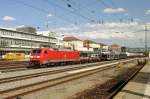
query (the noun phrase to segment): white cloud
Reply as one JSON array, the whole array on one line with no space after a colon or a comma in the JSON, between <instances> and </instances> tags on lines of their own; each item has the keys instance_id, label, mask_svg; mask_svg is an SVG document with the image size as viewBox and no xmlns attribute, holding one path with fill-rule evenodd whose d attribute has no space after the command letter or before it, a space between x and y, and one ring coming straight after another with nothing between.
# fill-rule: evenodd
<instances>
[{"instance_id":1,"label":"white cloud","mask_svg":"<svg viewBox=\"0 0 150 99\"><path fill-rule=\"evenodd\" d=\"M62 27L60 27L54 30L54 31L59 32L71 32L79 30L79 29L80 28L75 25L71 24L70 26Z\"/></svg>"},{"instance_id":2,"label":"white cloud","mask_svg":"<svg viewBox=\"0 0 150 99\"><path fill-rule=\"evenodd\" d=\"M91 39L114 39L118 38L123 39L132 38L136 36L132 33L128 32L125 33L123 32L112 32L114 31L110 32L112 31L107 32L95 31L91 32L84 32L83 35L80 35Z\"/></svg>"},{"instance_id":3,"label":"white cloud","mask_svg":"<svg viewBox=\"0 0 150 99\"><path fill-rule=\"evenodd\" d=\"M103 24L99 24L91 23L81 24L78 26L72 24L72 25L61 27L54 29L50 29L53 31L59 33L61 33L66 36L73 36L77 37L81 39L89 39L94 40L98 42L102 42L108 44L112 43L125 44L130 47L137 46L143 46L144 43L139 40L144 39L144 28L145 24L139 24L138 21L135 20L134 22L129 22L131 23L125 22L121 22L123 23L117 22L106 22ZM150 26L150 23L147 23L147 26ZM150 38L150 34L149 37L147 38Z\"/></svg>"},{"instance_id":4,"label":"white cloud","mask_svg":"<svg viewBox=\"0 0 150 99\"><path fill-rule=\"evenodd\" d=\"M136 22L138 22L142 19L136 18L134 18L135 23Z\"/></svg>"},{"instance_id":5,"label":"white cloud","mask_svg":"<svg viewBox=\"0 0 150 99\"><path fill-rule=\"evenodd\" d=\"M139 23L139 19L137 19L133 21L135 22L121 22L123 23L117 22L106 22L103 24L88 23L80 25L78 32L74 31L64 32L64 34L72 35L78 37L82 39L90 39L98 42L102 42L108 44L117 43L125 46L132 47L142 47L144 46L144 42L140 40L143 40L145 35L144 36L144 32L145 24L143 24ZM150 29L150 23L147 23L147 27L149 27ZM148 38L150 38L150 35L148 35Z\"/></svg>"},{"instance_id":6,"label":"white cloud","mask_svg":"<svg viewBox=\"0 0 150 99\"><path fill-rule=\"evenodd\" d=\"M2 19L2 20L7 21L12 21L16 20L14 17L10 16L4 16Z\"/></svg>"},{"instance_id":7,"label":"white cloud","mask_svg":"<svg viewBox=\"0 0 150 99\"><path fill-rule=\"evenodd\" d=\"M127 23L113 22L109 22L102 24L92 24L88 23L84 25L86 26L84 27L91 28L92 31L88 31L83 33L82 34L81 36L86 38L93 39L96 41L103 42L112 43L114 42L120 44L124 44L122 45L127 44L125 45L131 47L135 47L139 46L142 47L144 46L144 42L140 41L144 39L145 35L144 31L145 25L146 24L142 24L140 23L139 25L138 21L133 21L135 22ZM149 30L150 28L150 23L147 23L147 26ZM148 35L148 38L150 38L150 35Z\"/></svg>"},{"instance_id":8,"label":"white cloud","mask_svg":"<svg viewBox=\"0 0 150 99\"><path fill-rule=\"evenodd\" d=\"M150 10L147 10L145 13L145 14L150 15Z\"/></svg>"},{"instance_id":9,"label":"white cloud","mask_svg":"<svg viewBox=\"0 0 150 99\"><path fill-rule=\"evenodd\" d=\"M71 27L64 27L58 28L59 31L63 31L63 33L70 35L74 35L74 36L78 35L77 36L82 38L99 39L117 39L115 38L119 39L123 39L136 38L136 37L135 33L131 33L136 31L138 30L142 30L145 28L137 22L136 21L134 22L129 23L121 22L123 23L117 22L106 22L103 24L99 24L87 23L83 25L80 25L80 27L75 26ZM80 31L83 30L85 31ZM81 33L76 33L79 32ZM141 37L140 35L139 37Z\"/></svg>"},{"instance_id":10,"label":"white cloud","mask_svg":"<svg viewBox=\"0 0 150 99\"><path fill-rule=\"evenodd\" d=\"M15 28L21 28L26 26L24 25L20 25Z\"/></svg>"},{"instance_id":11,"label":"white cloud","mask_svg":"<svg viewBox=\"0 0 150 99\"><path fill-rule=\"evenodd\" d=\"M123 8L106 8L105 10L104 8L104 13L123 13L127 12L127 10Z\"/></svg>"},{"instance_id":12,"label":"white cloud","mask_svg":"<svg viewBox=\"0 0 150 99\"><path fill-rule=\"evenodd\" d=\"M47 16L47 17L51 17L52 15L50 12Z\"/></svg>"},{"instance_id":13,"label":"white cloud","mask_svg":"<svg viewBox=\"0 0 150 99\"><path fill-rule=\"evenodd\" d=\"M74 36L78 34L79 37L83 38L100 39L104 39L121 38L127 39L130 38L136 38L136 33L131 33L139 30L144 30L144 25L142 25L135 21L135 22L128 23L122 22L123 23L117 22L106 22L103 24L99 24L87 23L83 25L80 25L80 27L75 26L69 27L62 27L58 28L58 30L64 32L62 33L69 34L74 35ZM141 37L140 35L139 37ZM80 33L77 33L78 32Z\"/></svg>"},{"instance_id":14,"label":"white cloud","mask_svg":"<svg viewBox=\"0 0 150 99\"><path fill-rule=\"evenodd\" d=\"M128 16L130 14L126 13L125 12L124 16Z\"/></svg>"},{"instance_id":15,"label":"white cloud","mask_svg":"<svg viewBox=\"0 0 150 99\"><path fill-rule=\"evenodd\" d=\"M89 23L85 24L85 27L90 28L96 29L97 28L105 29L108 28L106 29L110 28L108 29L113 28L113 29L116 28L128 28L132 26L137 26L138 24L138 22L134 21L136 22L129 23L125 23L121 22L123 23L117 22L106 22L103 24L93 24Z\"/></svg>"},{"instance_id":16,"label":"white cloud","mask_svg":"<svg viewBox=\"0 0 150 99\"><path fill-rule=\"evenodd\" d=\"M75 25L71 24L69 26L59 27L54 29L54 28L49 29L49 31L53 32L60 33L65 36L71 36L75 34L75 32L76 34L79 29L80 28ZM38 30L38 34L41 34L43 32L39 31ZM47 35L49 34L45 32L44 36L45 35ZM47 32L48 32L48 31L47 30Z\"/></svg>"}]
</instances>

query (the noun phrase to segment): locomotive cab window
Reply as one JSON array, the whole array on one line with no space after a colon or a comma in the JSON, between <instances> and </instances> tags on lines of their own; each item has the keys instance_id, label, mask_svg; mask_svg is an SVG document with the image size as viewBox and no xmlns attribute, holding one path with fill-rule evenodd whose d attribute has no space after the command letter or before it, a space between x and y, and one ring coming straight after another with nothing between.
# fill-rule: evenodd
<instances>
[{"instance_id":1,"label":"locomotive cab window","mask_svg":"<svg viewBox=\"0 0 150 99\"><path fill-rule=\"evenodd\" d=\"M41 53L41 50L40 49L36 49L31 51L33 52L31 53L37 54Z\"/></svg>"}]
</instances>

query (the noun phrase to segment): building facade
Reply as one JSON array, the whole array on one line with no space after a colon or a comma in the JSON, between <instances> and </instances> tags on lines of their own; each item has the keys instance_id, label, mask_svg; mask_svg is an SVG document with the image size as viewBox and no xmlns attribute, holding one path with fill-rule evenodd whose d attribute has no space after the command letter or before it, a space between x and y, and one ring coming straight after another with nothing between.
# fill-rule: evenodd
<instances>
[{"instance_id":1,"label":"building facade","mask_svg":"<svg viewBox=\"0 0 150 99\"><path fill-rule=\"evenodd\" d=\"M63 48L63 35L60 33L53 32L49 31L38 31L37 33L41 35L43 35L51 37L55 37L56 39L56 43L55 41L56 45L55 48Z\"/></svg>"},{"instance_id":2,"label":"building facade","mask_svg":"<svg viewBox=\"0 0 150 99\"><path fill-rule=\"evenodd\" d=\"M64 37L63 42L64 40L64 45L63 43L64 48L66 48L80 51L88 51L86 47L83 46L83 41L75 37Z\"/></svg>"},{"instance_id":3,"label":"building facade","mask_svg":"<svg viewBox=\"0 0 150 99\"><path fill-rule=\"evenodd\" d=\"M93 42L95 41L88 40L84 40L84 47L86 47L88 49L92 49L94 51L100 51L102 49L102 45L99 43Z\"/></svg>"},{"instance_id":4,"label":"building facade","mask_svg":"<svg viewBox=\"0 0 150 99\"><path fill-rule=\"evenodd\" d=\"M24 32L13 30L4 29L0 29L0 54L3 54L4 50L5 52L14 51L22 51L20 52L24 51L22 52L28 51L28 52L32 49L30 48L35 48L43 46L48 46L52 47L56 45L57 39L53 36L45 36L38 34L34 33L30 33Z\"/></svg>"},{"instance_id":5,"label":"building facade","mask_svg":"<svg viewBox=\"0 0 150 99\"><path fill-rule=\"evenodd\" d=\"M93 41L89 40L81 40L75 37L64 37L63 42L64 40L64 44L63 45L65 48L72 49L80 51L96 51L101 52L99 51L106 50L104 51L109 50L109 46L105 44L101 43L97 43Z\"/></svg>"},{"instance_id":6,"label":"building facade","mask_svg":"<svg viewBox=\"0 0 150 99\"><path fill-rule=\"evenodd\" d=\"M109 45L108 45L101 43L100 43L102 47L101 46L102 50L107 50L108 52L109 48Z\"/></svg>"},{"instance_id":7,"label":"building facade","mask_svg":"<svg viewBox=\"0 0 150 99\"><path fill-rule=\"evenodd\" d=\"M120 45L116 44L112 44L111 46L110 44L110 49L112 52L119 53L117 52L122 52L122 47Z\"/></svg>"},{"instance_id":8,"label":"building facade","mask_svg":"<svg viewBox=\"0 0 150 99\"><path fill-rule=\"evenodd\" d=\"M83 40L83 41L75 37L66 37L62 40L64 40L64 47L67 48L76 50L81 51L100 51L98 52L102 51L102 49L108 50L108 48L109 46L102 43L97 43L93 41L89 40Z\"/></svg>"}]
</instances>

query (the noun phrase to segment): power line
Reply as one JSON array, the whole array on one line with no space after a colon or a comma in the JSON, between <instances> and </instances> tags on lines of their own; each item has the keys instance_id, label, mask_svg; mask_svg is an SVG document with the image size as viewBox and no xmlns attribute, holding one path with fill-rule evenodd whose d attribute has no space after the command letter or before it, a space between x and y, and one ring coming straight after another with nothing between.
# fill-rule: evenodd
<instances>
[{"instance_id":1,"label":"power line","mask_svg":"<svg viewBox=\"0 0 150 99\"><path fill-rule=\"evenodd\" d=\"M79 4L77 5L76 2L72 1L74 0L69 0L69 2L71 2L75 4L76 6L79 6L78 10L81 11L85 9L86 9L87 12L88 10L89 14L93 13L92 14L96 12L95 10L89 9L92 11L89 12L90 11L86 8L89 8L90 5L90 7L96 4L97 3L93 2L88 5L81 6L81 4ZM66 1L67 0L63 0L67 3L68 0ZM81 3L84 4L86 3ZM82 8L82 9L81 10L81 8Z\"/></svg>"},{"instance_id":2,"label":"power line","mask_svg":"<svg viewBox=\"0 0 150 99\"><path fill-rule=\"evenodd\" d=\"M54 6L58 7L58 8L66 10L64 11L68 11L68 12L81 17L86 20L90 20L88 21L94 20L90 18L83 15L79 13L75 12L76 11L77 11L78 10L72 7L72 4L68 3L67 4L68 8L72 8L74 10L76 10L74 11L73 11L70 10L59 5L53 2L51 2L48 0L43 0L47 2L48 2L48 3L53 5Z\"/></svg>"},{"instance_id":3,"label":"power line","mask_svg":"<svg viewBox=\"0 0 150 99\"><path fill-rule=\"evenodd\" d=\"M97 20L84 16L84 15L80 14L80 16L82 16L83 18L86 18L87 20L90 20L91 22L95 22L99 24L103 24L104 23L104 20L103 19L102 20ZM87 7L88 5L85 6L80 6L80 8L82 8L82 9L79 9L80 11L88 8ZM71 4L70 2L76 3L75 2L73 2L73 0L68 0L66 1L66 0L63 0L67 3L69 2ZM97 11L91 10L90 14L92 14L95 13ZM94 2L94 3L90 3L90 6L97 4L97 3ZM69 7L73 9L76 11L77 9L75 9L74 7ZM79 15L79 13L75 13ZM87 18L88 18L88 19Z\"/></svg>"},{"instance_id":4,"label":"power line","mask_svg":"<svg viewBox=\"0 0 150 99\"><path fill-rule=\"evenodd\" d=\"M115 8L117 8L116 4L112 1L110 0L109 4L110 3L112 4L110 5L106 3L102 0L101 0L101 4L102 3L104 7ZM119 17L115 14L112 15L118 20L119 18L120 23L122 23L124 19L120 17ZM134 22L134 21L133 17L132 17L128 19L128 21L133 22ZM124 15L124 17L125 17L125 16Z\"/></svg>"},{"instance_id":5,"label":"power line","mask_svg":"<svg viewBox=\"0 0 150 99\"><path fill-rule=\"evenodd\" d=\"M102 1L98 0L98 1L100 1L102 5L103 4L104 7L113 7L105 3L103 0L101 0ZM96 21L97 23L103 24L104 22L103 18L102 20ZM118 20L119 19L121 20L121 18L119 18L118 16L113 14L114 17ZM96 3L92 3L94 6ZM95 21L91 20L91 22L95 22ZM84 8L84 9L88 7L81 7ZM93 12L91 11L91 13ZM114 4L112 3L112 4ZM91 6L91 4L90 5ZM70 0L69 0L70 1ZM72 0L71 1L72 1ZM82 10L82 9L81 9ZM95 12L95 11L94 11Z\"/></svg>"},{"instance_id":6,"label":"power line","mask_svg":"<svg viewBox=\"0 0 150 99\"><path fill-rule=\"evenodd\" d=\"M24 6L32 8L43 13L49 14L48 13L50 12L46 10L38 7L36 7L30 4L28 4L22 1L14 1L17 3L24 5ZM55 18L56 17L68 23L72 23L73 22L67 19L65 19L58 15L56 16L55 14Z\"/></svg>"},{"instance_id":7,"label":"power line","mask_svg":"<svg viewBox=\"0 0 150 99\"><path fill-rule=\"evenodd\" d=\"M90 3L90 5L81 6L79 7L83 9L78 9L81 11L85 9L87 10L85 11L90 11L86 9L90 7L87 6L92 6L98 3L93 2L95 3ZM96 20L91 20L91 22L97 22L99 24L103 24L104 22L103 17L102 20L100 20L94 21ZM92 12L92 14L96 12L95 10L91 10L90 13L91 14ZM72 2L74 1L72 0L68 0ZM67 0L63 0L65 1ZM96 0L98 1L100 0ZM104 7L104 4L103 5Z\"/></svg>"}]
</instances>

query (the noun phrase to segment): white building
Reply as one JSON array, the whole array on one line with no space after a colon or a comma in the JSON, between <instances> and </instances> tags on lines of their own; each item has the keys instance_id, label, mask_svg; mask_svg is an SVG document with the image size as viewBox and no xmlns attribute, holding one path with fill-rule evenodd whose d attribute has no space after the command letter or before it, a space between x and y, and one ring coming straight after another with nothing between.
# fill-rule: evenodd
<instances>
[{"instance_id":1,"label":"white building","mask_svg":"<svg viewBox=\"0 0 150 99\"><path fill-rule=\"evenodd\" d=\"M117 52L115 53L121 52L122 48L121 50L122 47L120 45L116 44L112 44L111 46L110 44L110 50L113 52Z\"/></svg>"},{"instance_id":2,"label":"white building","mask_svg":"<svg viewBox=\"0 0 150 99\"><path fill-rule=\"evenodd\" d=\"M41 35L52 37L55 37L56 39L56 43L55 41L56 45L55 47L58 48L62 48L63 46L63 35L60 33L53 32L49 31L38 31L37 33Z\"/></svg>"},{"instance_id":3,"label":"white building","mask_svg":"<svg viewBox=\"0 0 150 99\"><path fill-rule=\"evenodd\" d=\"M67 48L80 51L93 51L93 49L89 48L91 49L88 49L82 45L84 45L84 42L81 40L75 37L64 37L63 42L64 40L64 47Z\"/></svg>"},{"instance_id":4,"label":"white building","mask_svg":"<svg viewBox=\"0 0 150 99\"><path fill-rule=\"evenodd\" d=\"M44 46L52 46L50 47L56 46L57 39L56 38L53 34L48 35L50 36L39 35L41 34L32 33L24 32L13 30L4 29L0 28L0 55L5 53L3 52L6 51L4 52L15 51L28 52L32 49L30 48L34 48Z\"/></svg>"},{"instance_id":5,"label":"white building","mask_svg":"<svg viewBox=\"0 0 150 99\"><path fill-rule=\"evenodd\" d=\"M109 49L109 45L108 45L101 43L102 47L102 50L107 50L108 52Z\"/></svg>"},{"instance_id":6,"label":"white building","mask_svg":"<svg viewBox=\"0 0 150 99\"><path fill-rule=\"evenodd\" d=\"M95 42L90 40L84 40L83 43L84 41L83 46L87 48L87 50L93 49L91 50L93 51L99 51L101 48L102 47L101 44Z\"/></svg>"}]
</instances>

